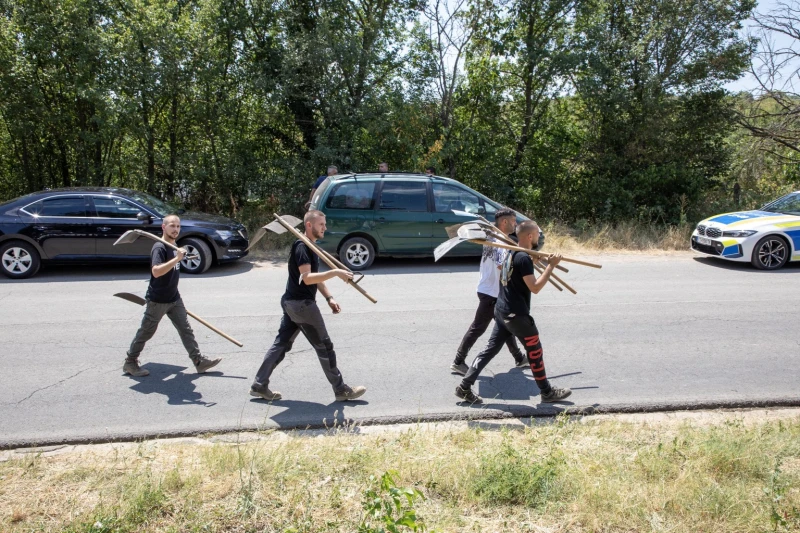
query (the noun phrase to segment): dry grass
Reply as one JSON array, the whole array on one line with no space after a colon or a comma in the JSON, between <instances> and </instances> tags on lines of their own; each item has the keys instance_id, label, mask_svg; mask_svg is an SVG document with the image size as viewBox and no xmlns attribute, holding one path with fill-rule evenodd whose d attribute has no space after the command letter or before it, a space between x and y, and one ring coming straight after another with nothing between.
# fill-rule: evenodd
<instances>
[{"instance_id":1,"label":"dry grass","mask_svg":"<svg viewBox=\"0 0 800 533\"><path fill-rule=\"evenodd\" d=\"M682 226L670 226L629 222L625 222L614 225L606 224L593 225L587 224L578 224L574 228L559 224L549 224L544 226L547 249L567 253L571 252L594 253L627 253L638 252L662 254L688 250L690 238L694 228L690 225Z\"/></svg>"},{"instance_id":2,"label":"dry grass","mask_svg":"<svg viewBox=\"0 0 800 533\"><path fill-rule=\"evenodd\" d=\"M362 501L371 476L396 469L398 486L417 487L427 498L415 508L430 530L469 532L589 531L752 532L800 530L800 417L748 425L733 418L722 424L706 426L689 423L640 423L588 419L490 431L478 423L471 427L414 428L406 431L360 434L359 429L334 431L323 437L278 434L239 444L152 442L135 445L99 446L49 457L27 455L0 464L0 530L11 532L46 531L87 532L124 531L356 531L363 516Z\"/></svg>"}]
</instances>

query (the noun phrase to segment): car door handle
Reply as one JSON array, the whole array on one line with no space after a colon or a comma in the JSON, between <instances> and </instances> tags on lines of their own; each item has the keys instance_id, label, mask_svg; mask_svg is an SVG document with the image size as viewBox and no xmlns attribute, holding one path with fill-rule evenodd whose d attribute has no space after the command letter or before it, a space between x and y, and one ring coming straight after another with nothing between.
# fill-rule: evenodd
<instances>
[{"instance_id":1,"label":"car door handle","mask_svg":"<svg viewBox=\"0 0 800 533\"><path fill-rule=\"evenodd\" d=\"M107 232L111 230L111 227L103 226L97 228L99 232L100 231L103 232Z\"/></svg>"},{"instance_id":2,"label":"car door handle","mask_svg":"<svg viewBox=\"0 0 800 533\"><path fill-rule=\"evenodd\" d=\"M385 222L385 218L384 217L380 217L379 219L378 217L378 222Z\"/></svg>"},{"instance_id":3,"label":"car door handle","mask_svg":"<svg viewBox=\"0 0 800 533\"><path fill-rule=\"evenodd\" d=\"M46 230L47 228L47 226L39 225L35 225L34 224L33 229L40 231Z\"/></svg>"},{"instance_id":4,"label":"car door handle","mask_svg":"<svg viewBox=\"0 0 800 533\"><path fill-rule=\"evenodd\" d=\"M443 224L445 222L443 218L442 220L441 218L437 220L436 219L436 223Z\"/></svg>"}]
</instances>

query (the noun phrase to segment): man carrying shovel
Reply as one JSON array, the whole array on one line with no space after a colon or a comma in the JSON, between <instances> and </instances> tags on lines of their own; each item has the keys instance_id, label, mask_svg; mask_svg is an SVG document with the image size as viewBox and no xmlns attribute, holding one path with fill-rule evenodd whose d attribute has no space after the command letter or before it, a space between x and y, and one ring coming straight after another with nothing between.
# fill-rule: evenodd
<instances>
[{"instance_id":1,"label":"man carrying shovel","mask_svg":"<svg viewBox=\"0 0 800 533\"><path fill-rule=\"evenodd\" d=\"M276 366L282 361L301 331L314 349L327 379L333 388L336 401L355 400L367 392L364 386L351 387L345 384L336 362L336 356L321 313L315 301L317 289L322 294L334 314L342 311L325 284L326 280L337 277L344 281L353 280L352 272L340 269L334 269L319 274L319 257L306 243L299 239L292 245L288 263L289 276L281 304L283 315L275 341L267 352L251 386L250 395L272 401L281 399L282 393L268 389L269 379ZM305 237L312 243L323 237L326 229L326 217L321 211L311 210L306 213L303 221Z\"/></svg>"},{"instance_id":2,"label":"man carrying shovel","mask_svg":"<svg viewBox=\"0 0 800 533\"><path fill-rule=\"evenodd\" d=\"M484 244L480 265L480 279L477 289L479 304L473 321L463 338L456 352L455 358L450 367L452 371L462 375L466 374L469 368L465 363L468 353L475 343L484 333L493 320L495 307L500 286L499 277L503 262L506 256L506 250L490 246ZM495 215L495 226L506 235L513 233L516 227L516 214L512 209L504 208L497 211ZM512 335L506 339L506 345L514 358L517 367L527 367L527 361Z\"/></svg>"},{"instance_id":3,"label":"man carrying shovel","mask_svg":"<svg viewBox=\"0 0 800 533\"><path fill-rule=\"evenodd\" d=\"M547 379L543 359L543 352L538 330L530 311L531 294L538 294L548 282L553 270L562 259L561 255L550 255L547 259L548 264L543 273L537 278L534 273L533 262L529 254L524 251L510 251L505 259L501 273L499 295L494 312L495 324L487 347L476 357L461 383L455 390L456 396L470 403L481 403L482 399L471 390L479 374L502 348L509 337L515 337L526 347L527 359L540 392L542 402L550 403L560 401L572 394L570 389L552 387ZM519 247L530 250L539 237L539 228L535 222L528 220L521 223L517 228Z\"/></svg>"},{"instance_id":4,"label":"man carrying shovel","mask_svg":"<svg viewBox=\"0 0 800 533\"><path fill-rule=\"evenodd\" d=\"M140 328L130 346L123 367L124 373L136 377L148 376L149 371L139 367L139 356L148 340L152 339L163 316L167 315L175 327L198 373L203 373L220 363L221 358L212 360L202 356L187 317L187 312L178 290L180 263L186 254L186 250L182 248L176 249L168 248L164 243L156 242L151 249L151 275L146 296L146 307ZM163 239L173 245L180 234L181 226L179 216L169 215L164 218L162 223Z\"/></svg>"}]
</instances>

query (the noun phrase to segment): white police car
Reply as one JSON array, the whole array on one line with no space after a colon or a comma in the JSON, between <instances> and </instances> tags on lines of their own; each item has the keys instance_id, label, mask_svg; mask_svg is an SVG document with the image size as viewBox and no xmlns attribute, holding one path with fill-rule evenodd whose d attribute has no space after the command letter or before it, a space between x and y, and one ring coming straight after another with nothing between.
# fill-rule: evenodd
<instances>
[{"instance_id":1,"label":"white police car","mask_svg":"<svg viewBox=\"0 0 800 533\"><path fill-rule=\"evenodd\" d=\"M749 261L759 269L772 270L780 268L790 261L800 261L800 190L786 195L764 206L760 210L729 213L707 218L699 223L691 237L691 248L695 251L729 260L743 262Z\"/></svg>"}]
</instances>

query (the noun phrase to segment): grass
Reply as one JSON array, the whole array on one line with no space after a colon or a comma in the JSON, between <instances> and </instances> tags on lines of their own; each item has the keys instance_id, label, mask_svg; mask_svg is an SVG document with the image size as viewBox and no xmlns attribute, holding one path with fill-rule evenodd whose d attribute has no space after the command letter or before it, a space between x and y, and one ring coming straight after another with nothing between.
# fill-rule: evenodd
<instances>
[{"instance_id":1,"label":"grass","mask_svg":"<svg viewBox=\"0 0 800 533\"><path fill-rule=\"evenodd\" d=\"M358 428L332 431L322 438L296 434L274 434L239 444L192 443L167 441L90 447L51 456L21 455L0 464L0 530L10 532L55 531L77 532L234 531L348 532L381 530L366 523L395 523L379 512L406 513L402 521L442 532L603 531L737 532L800 531L800 416L747 423L732 415L723 423L709 425L686 422L629 422L605 419L561 420L514 429L487 430L479 423L472 427L422 426L403 431L360 432ZM393 472L382 502L374 480L386 480L386 472ZM399 525L397 531L413 530Z\"/></svg>"},{"instance_id":2,"label":"grass","mask_svg":"<svg viewBox=\"0 0 800 533\"><path fill-rule=\"evenodd\" d=\"M569 226L558 224L548 224L543 227L546 237L546 250L557 250L561 252L604 253L628 253L632 252L661 253L688 250L690 238L694 229L693 225L673 226L632 222L623 222L616 224L602 224L592 225L584 222Z\"/></svg>"}]
</instances>

